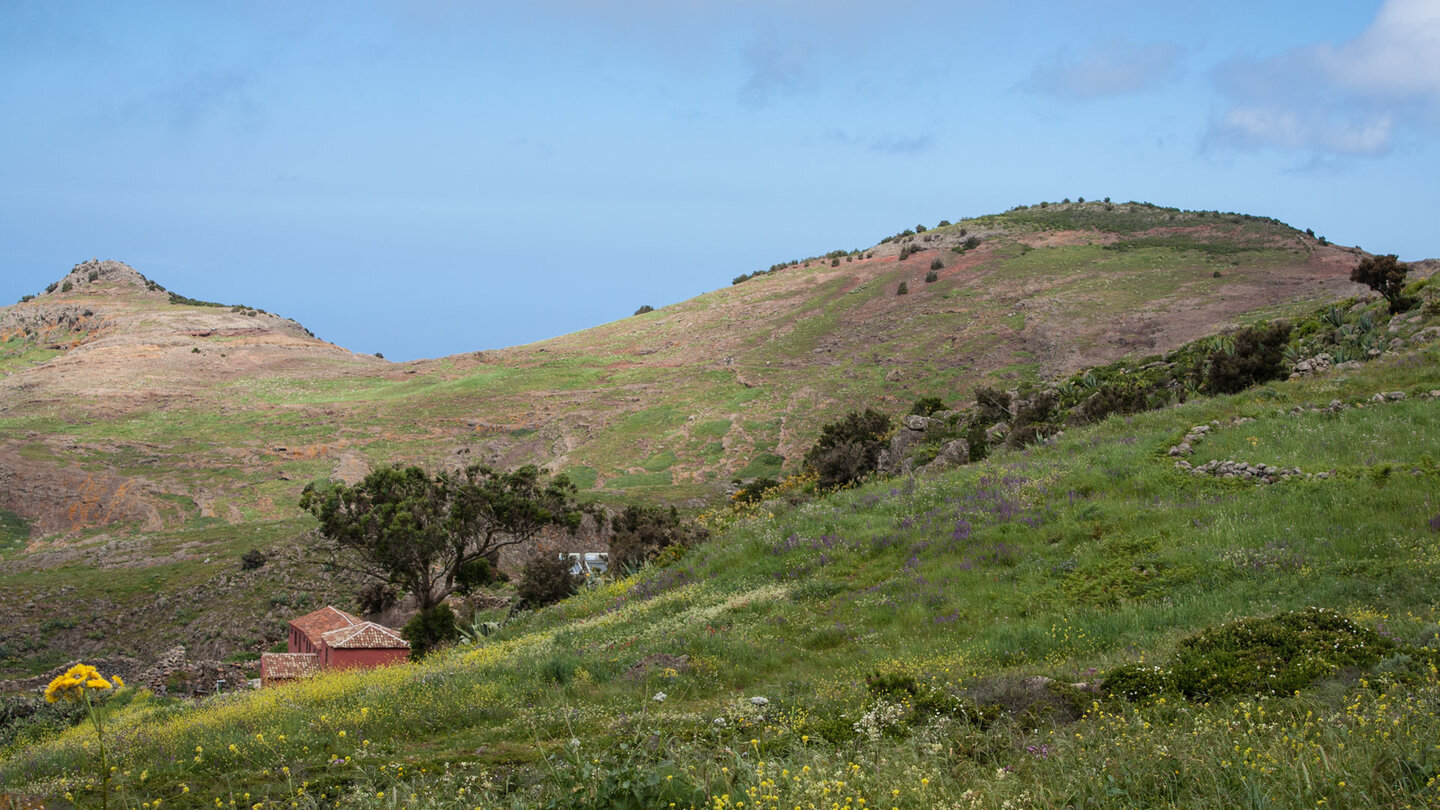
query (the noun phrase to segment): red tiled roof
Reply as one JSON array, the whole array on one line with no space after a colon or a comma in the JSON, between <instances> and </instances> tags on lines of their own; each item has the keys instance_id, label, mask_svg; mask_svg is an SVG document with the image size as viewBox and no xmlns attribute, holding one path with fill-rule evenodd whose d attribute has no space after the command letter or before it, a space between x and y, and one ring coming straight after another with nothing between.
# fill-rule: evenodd
<instances>
[{"instance_id":1,"label":"red tiled roof","mask_svg":"<svg viewBox=\"0 0 1440 810\"><path fill-rule=\"evenodd\" d=\"M325 644L334 649L386 649L409 648L409 644L397 632L378 624L366 621L350 626L329 631L321 634Z\"/></svg>"},{"instance_id":2,"label":"red tiled roof","mask_svg":"<svg viewBox=\"0 0 1440 810\"><path fill-rule=\"evenodd\" d=\"M360 619L337 609L332 606L328 606L319 610L292 620L290 624L300 630L309 640L312 646L318 647L322 636L327 632L363 623Z\"/></svg>"},{"instance_id":3,"label":"red tiled roof","mask_svg":"<svg viewBox=\"0 0 1440 810\"><path fill-rule=\"evenodd\" d=\"M314 674L319 668L319 655L304 653L263 653L261 659L261 670L267 680L288 679L304 677Z\"/></svg>"}]
</instances>

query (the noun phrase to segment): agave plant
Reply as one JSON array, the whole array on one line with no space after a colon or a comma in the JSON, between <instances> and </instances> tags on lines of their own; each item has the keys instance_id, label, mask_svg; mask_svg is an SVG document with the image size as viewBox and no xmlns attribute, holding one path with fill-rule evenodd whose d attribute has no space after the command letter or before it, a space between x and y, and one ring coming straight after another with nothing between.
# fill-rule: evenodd
<instances>
[{"instance_id":1,"label":"agave plant","mask_svg":"<svg viewBox=\"0 0 1440 810\"><path fill-rule=\"evenodd\" d=\"M1345 321L1345 313L1337 306L1331 305L1321 317L1322 322L1332 327L1337 329L1344 325Z\"/></svg>"},{"instance_id":2,"label":"agave plant","mask_svg":"<svg viewBox=\"0 0 1440 810\"><path fill-rule=\"evenodd\" d=\"M1224 335L1212 337L1208 343L1209 352L1218 353L1222 352L1228 355L1233 356L1235 352L1234 341L1230 336Z\"/></svg>"},{"instance_id":3,"label":"agave plant","mask_svg":"<svg viewBox=\"0 0 1440 810\"><path fill-rule=\"evenodd\" d=\"M472 645L478 643L482 638L487 637L497 632L500 628L501 624L495 621L485 621L481 619L481 613L476 613L468 623L457 621L456 626L461 638L461 644Z\"/></svg>"},{"instance_id":4,"label":"agave plant","mask_svg":"<svg viewBox=\"0 0 1440 810\"><path fill-rule=\"evenodd\" d=\"M1296 344L1287 344L1282 351L1282 357L1287 366L1292 368L1298 364L1303 358L1303 352L1300 346Z\"/></svg>"},{"instance_id":5,"label":"agave plant","mask_svg":"<svg viewBox=\"0 0 1440 810\"><path fill-rule=\"evenodd\" d=\"M1366 312L1360 315L1355 324L1357 331L1361 334L1370 334L1374 328L1374 319L1372 313Z\"/></svg>"}]
</instances>

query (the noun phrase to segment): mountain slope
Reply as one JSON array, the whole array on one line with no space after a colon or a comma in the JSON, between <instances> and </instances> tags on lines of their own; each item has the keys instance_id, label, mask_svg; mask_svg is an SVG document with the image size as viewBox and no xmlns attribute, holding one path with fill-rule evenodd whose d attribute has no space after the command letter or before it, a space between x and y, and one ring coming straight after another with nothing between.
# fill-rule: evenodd
<instances>
[{"instance_id":1,"label":"mountain slope","mask_svg":"<svg viewBox=\"0 0 1440 810\"><path fill-rule=\"evenodd\" d=\"M296 686L191 703L127 694L111 723L117 792L182 808L219 805L389 807L892 807L896 808L1435 807L1439 775L1440 504L1435 499L1440 433L1440 344L1430 342L1369 363L1069 430L1061 440L922 479L894 478L820 498L777 498L748 513L718 512L715 537L679 559L511 621L496 634L420 663L364 673L339 672ZM91 727L85 725L0 755L0 778L14 790L95 800ZM1189 472L1166 453L1183 436L1200 433L1195 457L1243 459L1328 473L1268 484ZM1415 327L1433 329L1440 313L1418 310L1404 317ZM1130 672L1129 691L1106 694L1119 673ZM1382 302L1353 317L1387 321Z\"/></svg>"},{"instance_id":2,"label":"mountain slope","mask_svg":"<svg viewBox=\"0 0 1440 810\"><path fill-rule=\"evenodd\" d=\"M121 265L102 264L98 281L86 282L90 264L69 274L76 287L1 310L0 474L9 486L0 506L29 520L40 536L119 524L155 530L210 516L232 522L294 515L293 495L306 480L336 474L353 477L372 465L404 459L436 465L476 460L505 465L534 462L570 472L584 486L672 498L714 494L735 476L772 475L795 465L820 424L858 402L903 402L921 395L964 398L976 384L1034 381L1130 354L1163 351L1239 319L1358 291L1345 278L1357 256L1266 219L1092 203L1019 210L897 238L863 251L807 261L654 312L527 346L396 365L313 340L299 325L261 312L178 303Z\"/></svg>"},{"instance_id":3,"label":"mountain slope","mask_svg":"<svg viewBox=\"0 0 1440 810\"><path fill-rule=\"evenodd\" d=\"M961 402L980 384L1015 385L1126 355L1163 351L1236 322L1303 309L1362 290L1345 280L1358 252L1329 245L1268 219L1089 202L1022 209L890 238L867 250L795 262L674 306L528 346L395 365L318 341L293 322L244 307L206 306L168 293L121 264L80 265L49 292L0 312L0 617L0 678L39 672L76 654L122 652L148 657L181 642L203 656L263 648L278 635L287 616L345 594L346 587L291 554L312 523L296 504L305 482L331 476L353 480L380 464L540 463L570 473L592 497L619 502L647 498L703 502L722 492L729 480L793 470L823 422L860 406L902 413L920 395ZM59 599L94 617L90 626L54 621L48 610ZM239 555L258 548L277 552L266 569L236 572Z\"/></svg>"}]
</instances>

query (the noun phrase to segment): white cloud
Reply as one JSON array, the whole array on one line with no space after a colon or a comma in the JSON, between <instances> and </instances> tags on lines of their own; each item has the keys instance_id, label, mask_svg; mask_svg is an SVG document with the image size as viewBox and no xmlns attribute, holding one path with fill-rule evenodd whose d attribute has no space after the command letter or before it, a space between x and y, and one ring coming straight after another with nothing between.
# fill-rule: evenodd
<instances>
[{"instance_id":1,"label":"white cloud","mask_svg":"<svg viewBox=\"0 0 1440 810\"><path fill-rule=\"evenodd\" d=\"M1275 106L1255 105L1239 105L1228 110L1219 123L1219 129L1231 145L1251 148L1269 146L1300 150L1315 148L1340 155L1370 155L1382 153L1388 149L1395 124L1393 117L1386 115L1356 120L1332 117L1327 111L1298 111Z\"/></svg>"},{"instance_id":2,"label":"white cloud","mask_svg":"<svg viewBox=\"0 0 1440 810\"><path fill-rule=\"evenodd\" d=\"M1360 93L1401 98L1418 97L1440 103L1440 4L1432 0L1388 0L1379 11L1372 25L1357 38L1338 47L1321 46L1315 53L1316 62L1334 83Z\"/></svg>"},{"instance_id":3,"label":"white cloud","mask_svg":"<svg viewBox=\"0 0 1440 810\"><path fill-rule=\"evenodd\" d=\"M1229 106L1213 120L1206 142L1213 146L1247 149L1273 148L1330 155L1379 155L1388 153L1401 134L1433 128L1440 120L1440 4L1433 0L1386 0L1369 27L1355 38L1337 45L1322 44L1296 49L1262 60L1236 60L1217 68L1214 78Z\"/></svg>"},{"instance_id":4,"label":"white cloud","mask_svg":"<svg viewBox=\"0 0 1440 810\"><path fill-rule=\"evenodd\" d=\"M1142 45L1116 40L1094 48L1077 58L1064 54L1057 55L1048 63L1036 67L1021 87L1032 92L1061 97L1095 98L1133 93L1155 88L1169 82L1177 73L1178 61L1183 49L1171 44L1161 43Z\"/></svg>"}]
</instances>

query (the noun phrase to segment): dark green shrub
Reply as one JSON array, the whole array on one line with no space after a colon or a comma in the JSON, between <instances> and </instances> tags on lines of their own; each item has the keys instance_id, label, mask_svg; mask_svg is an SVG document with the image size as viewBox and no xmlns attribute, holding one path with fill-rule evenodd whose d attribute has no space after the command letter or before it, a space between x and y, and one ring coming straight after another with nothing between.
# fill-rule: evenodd
<instances>
[{"instance_id":1,"label":"dark green shrub","mask_svg":"<svg viewBox=\"0 0 1440 810\"><path fill-rule=\"evenodd\" d=\"M1155 391L1140 380L1121 380L1100 387L1073 409L1071 420L1078 424L1086 424L1098 422L1112 414L1129 414L1138 413L1149 409L1151 397Z\"/></svg>"},{"instance_id":2,"label":"dark green shrub","mask_svg":"<svg viewBox=\"0 0 1440 810\"><path fill-rule=\"evenodd\" d=\"M31 294L26 294L20 299L20 303L25 303L35 299L35 295Z\"/></svg>"},{"instance_id":3,"label":"dark green shrub","mask_svg":"<svg viewBox=\"0 0 1440 810\"><path fill-rule=\"evenodd\" d=\"M1336 611L1312 607L1271 617L1242 619L1205 630L1179 643L1171 668L1174 688L1189 697L1205 699L1244 694L1288 695L1345 667L1372 665L1393 652L1396 643L1375 631L1355 624Z\"/></svg>"},{"instance_id":4,"label":"dark green shrub","mask_svg":"<svg viewBox=\"0 0 1440 810\"><path fill-rule=\"evenodd\" d=\"M357 603L362 614L370 615L379 613L391 607L398 602L399 596L394 588L384 583L376 582L371 582L362 586L356 593Z\"/></svg>"},{"instance_id":5,"label":"dark green shrub","mask_svg":"<svg viewBox=\"0 0 1440 810\"><path fill-rule=\"evenodd\" d=\"M255 570L264 566L268 561L268 556L258 549L252 549L241 556L241 563L240 567L242 571Z\"/></svg>"},{"instance_id":6,"label":"dark green shrub","mask_svg":"<svg viewBox=\"0 0 1440 810\"><path fill-rule=\"evenodd\" d=\"M987 426L976 421L972 421L967 430L965 437L970 449L970 459L972 463L982 460L988 455L988 444L986 436L986 430Z\"/></svg>"},{"instance_id":7,"label":"dark green shrub","mask_svg":"<svg viewBox=\"0 0 1440 810\"><path fill-rule=\"evenodd\" d=\"M904 672L885 672L875 671L865 677L868 690L871 694L879 696L886 695L893 695L901 697L912 697L920 693L920 688L914 676Z\"/></svg>"},{"instance_id":8,"label":"dark green shrub","mask_svg":"<svg viewBox=\"0 0 1440 810\"><path fill-rule=\"evenodd\" d=\"M192 353L197 354L201 353L201 351L199 347L195 347L193 348L192 349Z\"/></svg>"},{"instance_id":9,"label":"dark green shrub","mask_svg":"<svg viewBox=\"0 0 1440 810\"><path fill-rule=\"evenodd\" d=\"M456 642L460 636L455 614L446 602L419 612L407 622L401 633L411 646L411 660L417 660L442 647Z\"/></svg>"},{"instance_id":10,"label":"dark green shrub","mask_svg":"<svg viewBox=\"0 0 1440 810\"><path fill-rule=\"evenodd\" d=\"M1007 437L1007 442L1013 447L1023 447L1057 431L1058 427L1054 423L1058 401L1055 395L1047 391L1036 395L1017 409L1011 424L1011 430Z\"/></svg>"},{"instance_id":11,"label":"dark green shrub","mask_svg":"<svg viewBox=\"0 0 1440 810\"><path fill-rule=\"evenodd\" d=\"M933 259L930 265L930 271L936 271L943 268L943 262L939 257ZM934 280L927 276L927 281Z\"/></svg>"},{"instance_id":12,"label":"dark green shrub","mask_svg":"<svg viewBox=\"0 0 1440 810\"><path fill-rule=\"evenodd\" d=\"M1411 268L1408 264L1399 261L1395 254L1378 256L1367 256L1351 271L1350 281L1364 284L1384 297L1388 301L1391 314L1404 311L1413 305L1413 300L1407 300L1403 293L1405 278Z\"/></svg>"},{"instance_id":13,"label":"dark green shrub","mask_svg":"<svg viewBox=\"0 0 1440 810\"><path fill-rule=\"evenodd\" d=\"M73 289L73 285L71 281L65 280L61 287L61 292L68 292Z\"/></svg>"},{"instance_id":14,"label":"dark green shrub","mask_svg":"<svg viewBox=\"0 0 1440 810\"><path fill-rule=\"evenodd\" d=\"M0 750L5 750L19 742L19 747L11 750L23 750L27 741L38 743L76 725L87 717L85 703L61 700L50 704L36 697L16 695L0 698Z\"/></svg>"},{"instance_id":15,"label":"dark green shrub","mask_svg":"<svg viewBox=\"0 0 1440 810\"><path fill-rule=\"evenodd\" d=\"M98 280L100 276L99 271L90 271L87 276L87 280L90 282L94 282Z\"/></svg>"},{"instance_id":16,"label":"dark green shrub","mask_svg":"<svg viewBox=\"0 0 1440 810\"><path fill-rule=\"evenodd\" d=\"M831 260L831 265L829 265L833 267L837 267L841 264L839 258L835 258Z\"/></svg>"},{"instance_id":17,"label":"dark green shrub","mask_svg":"<svg viewBox=\"0 0 1440 810\"><path fill-rule=\"evenodd\" d=\"M641 305L634 313L634 315L639 315L648 313L654 311L654 307L647 305Z\"/></svg>"},{"instance_id":18,"label":"dark green shrub","mask_svg":"<svg viewBox=\"0 0 1440 810\"><path fill-rule=\"evenodd\" d=\"M491 563L488 559L482 557L468 562L461 566L456 577L457 592L461 594L467 594L478 588L487 587L502 581L504 576Z\"/></svg>"},{"instance_id":19,"label":"dark green shrub","mask_svg":"<svg viewBox=\"0 0 1440 810\"><path fill-rule=\"evenodd\" d=\"M1008 393L994 388L981 387L976 389L974 394L977 405L976 423L983 428L1002 422L1008 422L1011 417L1010 408L1012 399Z\"/></svg>"},{"instance_id":20,"label":"dark green shrub","mask_svg":"<svg viewBox=\"0 0 1440 810\"><path fill-rule=\"evenodd\" d=\"M1127 664L1115 668L1104 674L1102 680L1102 689L1106 695L1121 698L1132 702L1159 695L1171 690L1172 686L1170 674L1158 666L1139 664Z\"/></svg>"},{"instance_id":21,"label":"dark green shrub","mask_svg":"<svg viewBox=\"0 0 1440 810\"><path fill-rule=\"evenodd\" d=\"M780 482L775 479L766 477L762 477L751 480L747 483L743 483L738 479L733 480L739 487L731 497L732 502L741 504L758 503L763 497L765 492L779 485Z\"/></svg>"},{"instance_id":22,"label":"dark green shrub","mask_svg":"<svg viewBox=\"0 0 1440 810\"><path fill-rule=\"evenodd\" d=\"M981 244L981 239L977 236L970 236L964 243L963 245L966 250L974 249Z\"/></svg>"},{"instance_id":23,"label":"dark green shrub","mask_svg":"<svg viewBox=\"0 0 1440 810\"><path fill-rule=\"evenodd\" d=\"M909 291L907 282L901 282L896 292L897 295L906 295Z\"/></svg>"},{"instance_id":24,"label":"dark green shrub","mask_svg":"<svg viewBox=\"0 0 1440 810\"><path fill-rule=\"evenodd\" d=\"M852 411L839 421L822 426L820 437L806 454L804 461L805 467L817 474L819 486L828 488L854 483L876 469L879 454L884 448L893 425L889 416L868 408L864 412Z\"/></svg>"},{"instance_id":25,"label":"dark green shrub","mask_svg":"<svg viewBox=\"0 0 1440 810\"><path fill-rule=\"evenodd\" d=\"M530 560L523 569L517 591L521 606L528 608L539 608L562 600L574 594L580 587L582 578L571 573L571 564L569 560L552 554L540 554Z\"/></svg>"},{"instance_id":26,"label":"dark green shrub","mask_svg":"<svg viewBox=\"0 0 1440 810\"><path fill-rule=\"evenodd\" d=\"M613 522L613 533L610 545L611 563L623 570L636 570L664 549L674 546L687 547L703 539L707 534L704 529L685 522L674 505L668 509L630 504Z\"/></svg>"},{"instance_id":27,"label":"dark green shrub","mask_svg":"<svg viewBox=\"0 0 1440 810\"><path fill-rule=\"evenodd\" d=\"M45 288L45 292L48 293L54 292L59 286L59 282L52 282Z\"/></svg>"},{"instance_id":28,"label":"dark green shrub","mask_svg":"<svg viewBox=\"0 0 1440 810\"><path fill-rule=\"evenodd\" d=\"M938 281L938 273L933 270L925 275L925 283L932 283Z\"/></svg>"},{"instance_id":29,"label":"dark green shrub","mask_svg":"<svg viewBox=\"0 0 1440 810\"><path fill-rule=\"evenodd\" d=\"M1228 346L1213 350L1207 360L1205 372L1205 385L1208 392L1215 394L1236 393L1254 385L1281 377L1285 370L1283 350L1292 328L1286 321L1247 327L1236 333Z\"/></svg>"},{"instance_id":30,"label":"dark green shrub","mask_svg":"<svg viewBox=\"0 0 1440 810\"><path fill-rule=\"evenodd\" d=\"M928 416L938 412L948 410L948 406L939 397L924 397L915 401L909 413L913 415Z\"/></svg>"}]
</instances>

